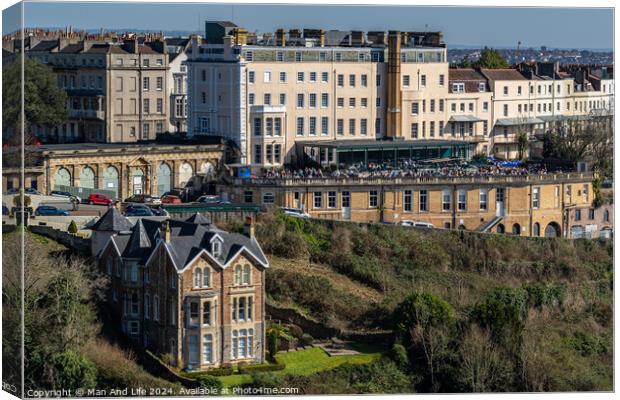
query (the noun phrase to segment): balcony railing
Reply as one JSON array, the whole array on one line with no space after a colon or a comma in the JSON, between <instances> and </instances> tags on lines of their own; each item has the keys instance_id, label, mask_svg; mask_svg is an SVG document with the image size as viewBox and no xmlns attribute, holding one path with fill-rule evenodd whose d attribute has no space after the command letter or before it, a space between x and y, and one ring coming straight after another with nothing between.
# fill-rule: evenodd
<instances>
[{"instance_id":1,"label":"balcony railing","mask_svg":"<svg viewBox=\"0 0 620 400\"><path fill-rule=\"evenodd\" d=\"M94 119L104 120L105 118L104 111L100 110L78 109L69 109L69 115L71 118Z\"/></svg>"}]
</instances>

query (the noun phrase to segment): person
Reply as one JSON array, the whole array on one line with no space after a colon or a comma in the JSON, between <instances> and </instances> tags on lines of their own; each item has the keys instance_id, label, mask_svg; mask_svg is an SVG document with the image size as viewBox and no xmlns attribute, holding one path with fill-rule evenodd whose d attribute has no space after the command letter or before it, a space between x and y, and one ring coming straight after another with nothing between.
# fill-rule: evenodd
<instances>
[{"instance_id":1,"label":"person","mask_svg":"<svg viewBox=\"0 0 620 400\"><path fill-rule=\"evenodd\" d=\"M72 211L77 211L79 208L79 201L78 201L76 196L71 196L70 199L70 201L72 205Z\"/></svg>"}]
</instances>

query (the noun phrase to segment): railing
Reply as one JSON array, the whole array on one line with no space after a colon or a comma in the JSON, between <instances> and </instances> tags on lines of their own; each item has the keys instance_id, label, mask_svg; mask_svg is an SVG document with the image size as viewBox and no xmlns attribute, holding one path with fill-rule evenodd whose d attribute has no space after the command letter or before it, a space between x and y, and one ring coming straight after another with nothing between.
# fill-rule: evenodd
<instances>
[{"instance_id":1,"label":"railing","mask_svg":"<svg viewBox=\"0 0 620 400\"><path fill-rule=\"evenodd\" d=\"M98 119L102 120L106 117L104 117L104 112L101 110L91 110L85 109L87 110L79 109L70 109L69 112L69 116L72 118Z\"/></svg>"},{"instance_id":2,"label":"railing","mask_svg":"<svg viewBox=\"0 0 620 400\"><path fill-rule=\"evenodd\" d=\"M344 177L338 178L334 177L314 178L234 178L234 185L280 186L303 186L308 185L312 186L333 185L366 185L370 186L404 184L469 184L492 183L529 183L533 184L549 182L580 181L590 180L594 177L592 173L557 173L522 175L500 175L478 176L454 177L396 177L392 178L376 177Z\"/></svg>"}]
</instances>

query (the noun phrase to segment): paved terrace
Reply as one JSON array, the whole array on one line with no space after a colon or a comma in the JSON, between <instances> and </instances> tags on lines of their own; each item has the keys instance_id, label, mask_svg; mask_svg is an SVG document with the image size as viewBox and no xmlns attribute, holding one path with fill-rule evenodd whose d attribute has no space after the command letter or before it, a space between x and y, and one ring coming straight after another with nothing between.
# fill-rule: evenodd
<instances>
[{"instance_id":1,"label":"paved terrace","mask_svg":"<svg viewBox=\"0 0 620 400\"><path fill-rule=\"evenodd\" d=\"M467 184L484 185L493 184L520 185L558 183L577 183L593 180L593 173L574 173L555 173L520 175L502 175L480 176L448 177L396 177L392 178L386 177L370 177L366 178L354 177L295 178L234 178L234 184L241 186L272 186L285 187L308 186L343 186L347 185L366 186L397 185L460 185Z\"/></svg>"}]
</instances>

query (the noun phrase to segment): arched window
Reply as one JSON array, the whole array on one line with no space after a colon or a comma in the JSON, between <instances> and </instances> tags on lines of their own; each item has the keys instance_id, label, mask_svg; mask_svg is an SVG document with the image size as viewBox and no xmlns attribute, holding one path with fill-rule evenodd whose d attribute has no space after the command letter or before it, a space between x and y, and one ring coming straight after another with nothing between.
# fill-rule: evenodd
<instances>
[{"instance_id":1,"label":"arched window","mask_svg":"<svg viewBox=\"0 0 620 400\"><path fill-rule=\"evenodd\" d=\"M243 268L243 284L246 285L250 285L251 283L251 268L249 264L245 264Z\"/></svg>"},{"instance_id":2,"label":"arched window","mask_svg":"<svg viewBox=\"0 0 620 400\"><path fill-rule=\"evenodd\" d=\"M538 237L540 236L540 225L539 223L535 223L533 226L533 236Z\"/></svg>"},{"instance_id":3,"label":"arched window","mask_svg":"<svg viewBox=\"0 0 620 400\"><path fill-rule=\"evenodd\" d=\"M196 268L194 272L194 287L196 288L201 287L202 279L202 271L200 268Z\"/></svg>"},{"instance_id":4,"label":"arched window","mask_svg":"<svg viewBox=\"0 0 620 400\"><path fill-rule=\"evenodd\" d=\"M502 233L502 235L505 231L505 228L503 224L498 224L497 229L497 233Z\"/></svg>"},{"instance_id":5,"label":"arched window","mask_svg":"<svg viewBox=\"0 0 620 400\"><path fill-rule=\"evenodd\" d=\"M205 267L203 271L203 279L202 286L206 288L210 287L210 272L209 268Z\"/></svg>"},{"instance_id":6,"label":"arched window","mask_svg":"<svg viewBox=\"0 0 620 400\"><path fill-rule=\"evenodd\" d=\"M240 264L238 264L235 266L234 277L234 284L237 285L241 285L242 277L242 268Z\"/></svg>"},{"instance_id":7,"label":"arched window","mask_svg":"<svg viewBox=\"0 0 620 400\"><path fill-rule=\"evenodd\" d=\"M518 236L521 234L521 229L519 224L515 223L512 227L512 234Z\"/></svg>"}]
</instances>

